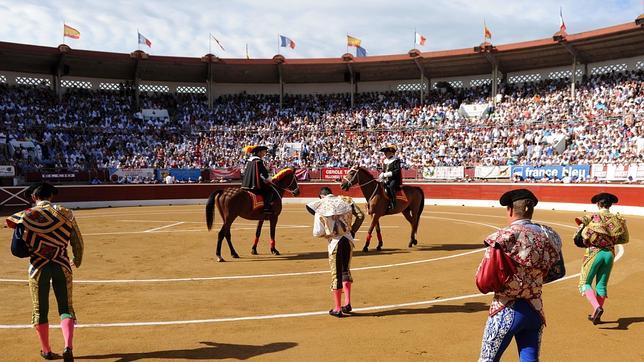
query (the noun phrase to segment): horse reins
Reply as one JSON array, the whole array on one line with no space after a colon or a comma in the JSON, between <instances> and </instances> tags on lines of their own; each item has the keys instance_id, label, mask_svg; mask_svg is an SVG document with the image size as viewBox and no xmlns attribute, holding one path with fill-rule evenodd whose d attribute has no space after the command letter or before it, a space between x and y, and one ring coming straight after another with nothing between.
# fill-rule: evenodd
<instances>
[{"instance_id":1,"label":"horse reins","mask_svg":"<svg viewBox=\"0 0 644 362\"><path fill-rule=\"evenodd\" d=\"M355 186L361 187L377 181L375 178L364 183L365 184L360 184L359 177L359 170L357 169L353 169L356 171L350 181L345 175L343 178L349 185L350 189L353 185L353 180L357 178L357 180L358 184ZM373 198L378 190L378 184L377 186L374 190L371 195L367 200L367 204Z\"/></svg>"},{"instance_id":2,"label":"horse reins","mask_svg":"<svg viewBox=\"0 0 644 362\"><path fill-rule=\"evenodd\" d=\"M298 187L297 186L295 190L291 190L290 188L296 180L296 177L294 173L293 176L292 180L289 185L285 188L283 188L273 183L269 183L269 186L273 189L280 199L282 199L282 197L277 189L279 189L283 191L288 191L293 195L295 195L295 191L296 191L300 188Z\"/></svg>"}]
</instances>

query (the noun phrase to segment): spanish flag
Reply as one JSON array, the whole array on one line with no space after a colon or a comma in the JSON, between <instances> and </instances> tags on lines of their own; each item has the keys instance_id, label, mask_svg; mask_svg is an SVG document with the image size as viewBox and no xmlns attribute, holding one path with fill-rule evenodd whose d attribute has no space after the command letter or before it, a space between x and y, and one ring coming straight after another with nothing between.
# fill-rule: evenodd
<instances>
[{"instance_id":1,"label":"spanish flag","mask_svg":"<svg viewBox=\"0 0 644 362\"><path fill-rule=\"evenodd\" d=\"M354 46L359 47L361 44L361 40L357 38L347 35L347 45L350 46Z\"/></svg>"},{"instance_id":2,"label":"spanish flag","mask_svg":"<svg viewBox=\"0 0 644 362\"><path fill-rule=\"evenodd\" d=\"M75 39L79 39L80 37L80 32L77 30L65 24L64 25L64 37L67 37Z\"/></svg>"}]
</instances>

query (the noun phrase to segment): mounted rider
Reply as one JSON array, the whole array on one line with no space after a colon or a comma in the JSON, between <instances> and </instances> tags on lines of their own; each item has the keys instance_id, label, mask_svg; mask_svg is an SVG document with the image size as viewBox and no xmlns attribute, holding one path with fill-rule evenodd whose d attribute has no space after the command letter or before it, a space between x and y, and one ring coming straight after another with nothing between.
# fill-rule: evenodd
<instances>
[{"instance_id":1,"label":"mounted rider","mask_svg":"<svg viewBox=\"0 0 644 362\"><path fill-rule=\"evenodd\" d=\"M263 196L264 200L264 208L263 210L265 214L272 214L272 203L275 193L271 186L271 182L269 178L269 173L262 160L267 153L268 147L261 145L252 145L244 147L244 153L251 154L247 161L242 179L242 183L241 188Z\"/></svg>"},{"instance_id":2,"label":"mounted rider","mask_svg":"<svg viewBox=\"0 0 644 362\"><path fill-rule=\"evenodd\" d=\"M379 150L384 153L386 158L385 158L383 166L383 171L379 176L379 180L383 182L387 195L389 198L389 204L388 208L393 210L396 206L396 192L399 191L402 186L402 175L401 162L399 158L395 156L397 150L397 146L393 144L389 144Z\"/></svg>"}]
</instances>

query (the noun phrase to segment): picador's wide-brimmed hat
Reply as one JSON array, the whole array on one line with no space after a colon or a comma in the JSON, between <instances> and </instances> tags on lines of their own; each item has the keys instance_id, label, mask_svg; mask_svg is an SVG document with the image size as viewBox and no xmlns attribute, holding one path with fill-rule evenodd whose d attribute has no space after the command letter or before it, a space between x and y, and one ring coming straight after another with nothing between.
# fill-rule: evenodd
<instances>
[{"instance_id":1,"label":"picador's wide-brimmed hat","mask_svg":"<svg viewBox=\"0 0 644 362\"><path fill-rule=\"evenodd\" d=\"M515 189L517 190L512 190L505 193L500 197L499 201L502 206L510 206L516 201L520 200L527 199L533 200L535 206L536 204L537 206L538 200L534 194L530 191L526 189Z\"/></svg>"},{"instance_id":2,"label":"picador's wide-brimmed hat","mask_svg":"<svg viewBox=\"0 0 644 362\"><path fill-rule=\"evenodd\" d=\"M605 201L611 204L615 204L618 203L618 197L612 194L608 193L599 193L592 197L591 202L593 203L597 203L601 201Z\"/></svg>"},{"instance_id":3,"label":"picador's wide-brimmed hat","mask_svg":"<svg viewBox=\"0 0 644 362\"><path fill-rule=\"evenodd\" d=\"M387 144L378 151L383 152L394 152L394 154L397 150L397 146L393 144Z\"/></svg>"},{"instance_id":4,"label":"picador's wide-brimmed hat","mask_svg":"<svg viewBox=\"0 0 644 362\"><path fill-rule=\"evenodd\" d=\"M247 147L246 145L243 149L245 153L257 153L263 150L268 150L268 147L261 145L248 145Z\"/></svg>"}]
</instances>

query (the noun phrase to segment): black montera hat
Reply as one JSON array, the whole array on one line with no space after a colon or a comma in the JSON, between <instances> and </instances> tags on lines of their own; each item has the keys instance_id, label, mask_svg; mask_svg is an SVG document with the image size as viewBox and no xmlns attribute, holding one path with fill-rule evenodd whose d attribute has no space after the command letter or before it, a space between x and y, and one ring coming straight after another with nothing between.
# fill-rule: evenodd
<instances>
[{"instance_id":1,"label":"black montera hat","mask_svg":"<svg viewBox=\"0 0 644 362\"><path fill-rule=\"evenodd\" d=\"M47 195L57 195L58 193L58 189L54 186L49 183L45 182L41 182L30 185L25 191L24 190L26 196L31 197L34 193L38 191L39 193Z\"/></svg>"},{"instance_id":2,"label":"black montera hat","mask_svg":"<svg viewBox=\"0 0 644 362\"><path fill-rule=\"evenodd\" d=\"M615 204L618 203L618 199L615 195L608 193L600 193L592 197L591 202L593 203L597 203L601 201L606 201L611 204Z\"/></svg>"},{"instance_id":3,"label":"black montera hat","mask_svg":"<svg viewBox=\"0 0 644 362\"><path fill-rule=\"evenodd\" d=\"M502 206L508 206L512 205L512 203L516 201L525 199L529 199L534 201L534 205L537 205L538 200L534 194L530 191L526 189L515 189L517 190L512 190L505 193L500 197L499 201Z\"/></svg>"}]
</instances>

